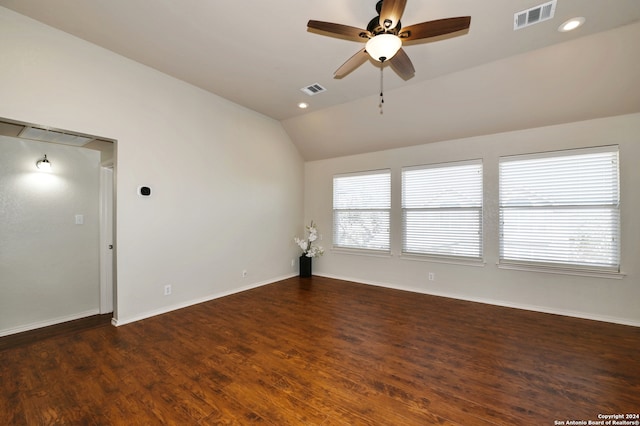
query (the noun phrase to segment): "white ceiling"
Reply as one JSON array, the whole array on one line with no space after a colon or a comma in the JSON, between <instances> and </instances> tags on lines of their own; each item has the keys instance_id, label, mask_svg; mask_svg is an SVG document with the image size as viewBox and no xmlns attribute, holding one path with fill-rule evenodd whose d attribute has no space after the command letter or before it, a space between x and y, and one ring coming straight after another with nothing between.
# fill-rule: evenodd
<instances>
[{"instance_id":1,"label":"white ceiling","mask_svg":"<svg viewBox=\"0 0 640 426\"><path fill-rule=\"evenodd\" d=\"M471 15L470 32L459 37L404 46L417 71L414 77L404 82L389 67L384 69L385 101L383 115L378 107L380 71L374 62L366 63L342 79L333 79L333 72L364 44L307 31L306 24L310 18L364 28L375 15L375 0L263 0L245 1L155 0L0 0L3 6L200 87L281 122L306 161L358 153L640 111L640 91L635 88L640 70L640 0L558 0L554 19L514 32L512 14L545 2L533 0L408 0L401 25L405 26L435 19ZM576 16L586 17L586 24L570 34L556 31L563 21ZM322 84L328 91L309 97L299 89L314 83ZM296 108L301 100L311 104L307 111ZM614 32L609 30L631 24Z\"/></svg>"}]
</instances>

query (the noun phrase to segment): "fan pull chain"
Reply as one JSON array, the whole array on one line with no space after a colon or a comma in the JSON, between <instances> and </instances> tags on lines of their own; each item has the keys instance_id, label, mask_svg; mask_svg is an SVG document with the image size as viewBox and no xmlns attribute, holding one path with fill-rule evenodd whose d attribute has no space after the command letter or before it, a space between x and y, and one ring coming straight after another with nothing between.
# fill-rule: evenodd
<instances>
[{"instance_id":1,"label":"fan pull chain","mask_svg":"<svg viewBox=\"0 0 640 426\"><path fill-rule=\"evenodd\" d=\"M384 96L383 93L383 65L385 64L381 64L380 71L380 100L379 107L381 116L383 113Z\"/></svg>"}]
</instances>

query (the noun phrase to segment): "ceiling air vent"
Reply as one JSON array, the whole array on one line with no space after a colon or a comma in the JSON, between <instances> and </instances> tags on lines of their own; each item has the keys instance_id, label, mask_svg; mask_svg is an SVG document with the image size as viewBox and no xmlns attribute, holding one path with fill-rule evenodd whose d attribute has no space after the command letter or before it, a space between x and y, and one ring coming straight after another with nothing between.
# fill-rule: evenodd
<instances>
[{"instance_id":1,"label":"ceiling air vent","mask_svg":"<svg viewBox=\"0 0 640 426\"><path fill-rule=\"evenodd\" d=\"M315 83L309 86L299 89L308 95L311 96L321 93L327 90L327 89L323 87L318 83Z\"/></svg>"},{"instance_id":2,"label":"ceiling air vent","mask_svg":"<svg viewBox=\"0 0 640 426\"><path fill-rule=\"evenodd\" d=\"M18 137L32 140L77 146L83 146L95 138L81 136L57 131L27 126L19 133Z\"/></svg>"},{"instance_id":3,"label":"ceiling air vent","mask_svg":"<svg viewBox=\"0 0 640 426\"><path fill-rule=\"evenodd\" d=\"M553 18L555 11L557 0L551 1L523 11L514 14L514 30L518 30Z\"/></svg>"}]
</instances>

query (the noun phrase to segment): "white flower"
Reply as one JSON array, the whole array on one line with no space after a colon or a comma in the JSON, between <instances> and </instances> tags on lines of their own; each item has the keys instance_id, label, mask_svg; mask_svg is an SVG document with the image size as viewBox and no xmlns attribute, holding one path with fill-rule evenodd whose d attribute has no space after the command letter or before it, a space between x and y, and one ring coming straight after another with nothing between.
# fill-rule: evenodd
<instances>
[{"instance_id":1,"label":"white flower","mask_svg":"<svg viewBox=\"0 0 640 426\"><path fill-rule=\"evenodd\" d=\"M294 239L295 243L302 249L304 256L312 258L313 257L320 256L324 253L324 249L320 246L314 246L312 243L318 239L318 231L313 221L312 221L310 225L305 227L308 233L308 236L306 240L300 239L296 237Z\"/></svg>"},{"instance_id":2,"label":"white flower","mask_svg":"<svg viewBox=\"0 0 640 426\"><path fill-rule=\"evenodd\" d=\"M302 250L306 250L307 248L307 242L298 238L295 238L295 242L299 245Z\"/></svg>"},{"instance_id":3,"label":"white flower","mask_svg":"<svg viewBox=\"0 0 640 426\"><path fill-rule=\"evenodd\" d=\"M306 255L308 257L314 257L322 255L324 252L323 248L320 246L312 246L309 251Z\"/></svg>"}]
</instances>

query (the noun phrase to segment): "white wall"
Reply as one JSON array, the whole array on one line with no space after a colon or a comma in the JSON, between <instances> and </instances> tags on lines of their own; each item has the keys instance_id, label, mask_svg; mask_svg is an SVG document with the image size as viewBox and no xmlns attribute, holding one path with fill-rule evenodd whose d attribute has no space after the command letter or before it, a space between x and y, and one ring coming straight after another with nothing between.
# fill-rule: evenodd
<instances>
[{"instance_id":1,"label":"white wall","mask_svg":"<svg viewBox=\"0 0 640 426\"><path fill-rule=\"evenodd\" d=\"M299 254L291 239L302 230L303 202L303 162L298 152L278 122L187 84L6 9L0 7L0 117L95 135L116 140L116 204L117 320L120 324L296 274L290 263ZM136 190L139 185L152 186L153 196L146 200L138 196ZM174 288L171 296L163 296L163 287L170 284ZM241 272L246 269L249 275L243 279Z\"/></svg>"},{"instance_id":2,"label":"white wall","mask_svg":"<svg viewBox=\"0 0 640 426\"><path fill-rule=\"evenodd\" d=\"M314 273L367 283L438 295L640 326L640 264L640 222L637 215L640 210L640 142L640 114L636 114L444 142L305 163L305 221L315 220L323 236L322 245L331 248L332 228L332 178L334 174L388 168L392 169L392 256L378 257L348 254L330 250L314 262ZM612 144L618 144L620 152L621 185L622 271L626 275L622 280L498 269L499 244L498 237L498 160L499 156ZM482 158L484 169L484 250L485 266L479 267L411 260L399 256L401 245L400 167ZM428 281L428 272L435 272L435 281Z\"/></svg>"},{"instance_id":3,"label":"white wall","mask_svg":"<svg viewBox=\"0 0 640 426\"><path fill-rule=\"evenodd\" d=\"M86 149L24 140L0 136L0 335L98 313L99 291L99 152ZM46 153L53 166L51 172L38 171L34 163ZM83 215L83 225L75 224L75 215Z\"/></svg>"}]
</instances>

